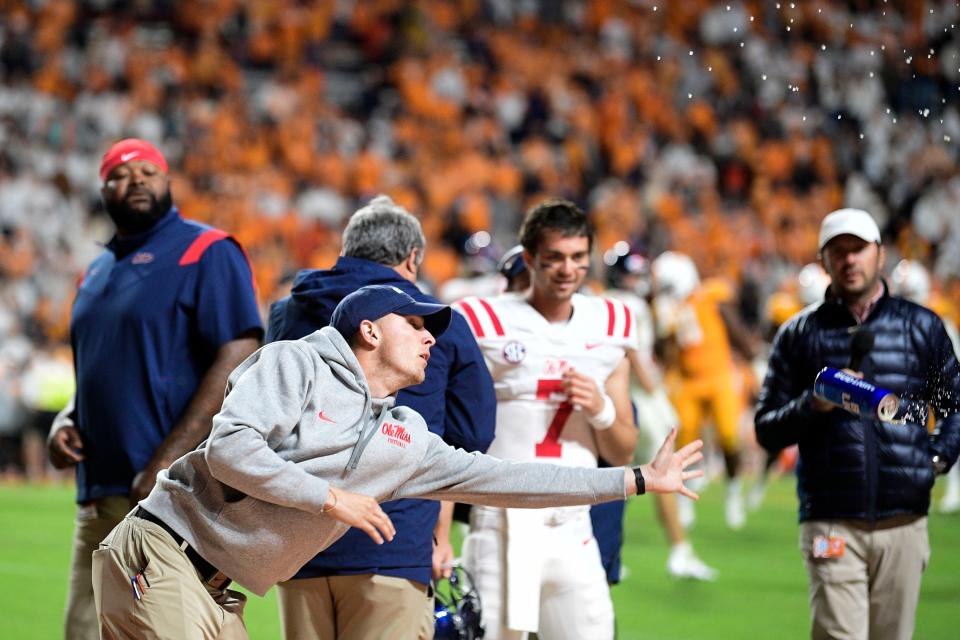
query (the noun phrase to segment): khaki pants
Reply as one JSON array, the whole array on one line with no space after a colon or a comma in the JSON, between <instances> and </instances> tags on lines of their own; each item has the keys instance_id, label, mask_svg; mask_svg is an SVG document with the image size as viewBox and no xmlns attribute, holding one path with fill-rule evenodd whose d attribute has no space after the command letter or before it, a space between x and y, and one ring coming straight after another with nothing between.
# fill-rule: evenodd
<instances>
[{"instance_id":1,"label":"khaki pants","mask_svg":"<svg viewBox=\"0 0 960 640\"><path fill-rule=\"evenodd\" d=\"M91 579L91 569L92 555L100 543L131 509L128 496L110 496L79 507L76 516L66 609L64 637L73 640L99 640L99 632Z\"/></svg>"},{"instance_id":2,"label":"khaki pants","mask_svg":"<svg viewBox=\"0 0 960 640\"><path fill-rule=\"evenodd\" d=\"M922 574L928 564L930 552L927 530L927 519L924 517L900 526L867 530L847 521L818 521L801 523L800 544L809 577L809 597L812 621L811 637L815 639L908 640L912 637ZM838 558L814 558L812 554L813 539L819 536L839 535L845 539L845 554Z\"/></svg>"},{"instance_id":3,"label":"khaki pants","mask_svg":"<svg viewBox=\"0 0 960 640\"><path fill-rule=\"evenodd\" d=\"M369 574L291 580L278 584L278 599L284 638L291 640L403 640L432 639L434 631L433 599L424 585L407 579Z\"/></svg>"},{"instance_id":4,"label":"khaki pants","mask_svg":"<svg viewBox=\"0 0 960 640\"><path fill-rule=\"evenodd\" d=\"M167 532L155 523L128 515L102 543L93 556L93 586L101 636L105 640L118 638L157 639L191 639L246 640L248 636L242 618L246 597L238 592L214 589L203 583L192 563ZM135 592L130 579L142 573L140 591Z\"/></svg>"}]
</instances>

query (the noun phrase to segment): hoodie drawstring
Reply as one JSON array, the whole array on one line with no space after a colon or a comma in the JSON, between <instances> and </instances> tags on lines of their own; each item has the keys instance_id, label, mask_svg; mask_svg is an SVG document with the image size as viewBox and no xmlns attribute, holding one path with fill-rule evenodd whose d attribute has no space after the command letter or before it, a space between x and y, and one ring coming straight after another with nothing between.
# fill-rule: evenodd
<instances>
[{"instance_id":1,"label":"hoodie drawstring","mask_svg":"<svg viewBox=\"0 0 960 640\"><path fill-rule=\"evenodd\" d=\"M380 430L382 424L385 419L390 408L390 403L383 403L378 414L368 422L368 425L373 425L373 429L368 427L361 431L359 439L353 450L352 454L344 471L344 475L357 468L361 456L366 447L375 434ZM368 404L365 408L364 415L366 415L370 401L368 396Z\"/></svg>"}]
</instances>

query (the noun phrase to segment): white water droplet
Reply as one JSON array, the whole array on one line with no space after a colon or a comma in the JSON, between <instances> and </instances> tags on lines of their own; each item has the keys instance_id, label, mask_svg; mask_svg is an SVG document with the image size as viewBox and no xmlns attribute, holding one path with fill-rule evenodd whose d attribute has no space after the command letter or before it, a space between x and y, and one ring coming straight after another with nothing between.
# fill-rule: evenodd
<instances>
[{"instance_id":1,"label":"white water droplet","mask_svg":"<svg viewBox=\"0 0 960 640\"><path fill-rule=\"evenodd\" d=\"M821 51L825 51L826 50L826 46L825 44L821 44Z\"/></svg>"},{"instance_id":2,"label":"white water droplet","mask_svg":"<svg viewBox=\"0 0 960 640\"><path fill-rule=\"evenodd\" d=\"M948 135L944 135L943 139L944 139L945 142L951 142L951 137Z\"/></svg>"},{"instance_id":3,"label":"white water droplet","mask_svg":"<svg viewBox=\"0 0 960 640\"><path fill-rule=\"evenodd\" d=\"M762 74L762 80L765 81L767 80L767 76L766 74Z\"/></svg>"}]
</instances>

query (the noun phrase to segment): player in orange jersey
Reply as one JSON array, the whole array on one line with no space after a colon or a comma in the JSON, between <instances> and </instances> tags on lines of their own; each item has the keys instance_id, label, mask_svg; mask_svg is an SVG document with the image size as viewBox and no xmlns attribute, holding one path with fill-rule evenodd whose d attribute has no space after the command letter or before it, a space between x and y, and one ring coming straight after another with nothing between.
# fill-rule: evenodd
<instances>
[{"instance_id":1,"label":"player in orange jersey","mask_svg":"<svg viewBox=\"0 0 960 640\"><path fill-rule=\"evenodd\" d=\"M745 405L744 391L734 364L734 349L749 363L759 349L732 306L734 293L726 282L716 279L701 282L697 268L690 256L668 250L651 263L656 298L654 304L658 334L666 347L667 385L670 399L678 413L680 425L678 442L693 442L708 419L712 421L716 429L718 443L723 452L728 480L725 512L727 525L733 529L743 528L746 519L740 481L738 477L740 453L739 428ZM693 521L692 502L680 500L681 519L688 527Z\"/></svg>"}]
</instances>

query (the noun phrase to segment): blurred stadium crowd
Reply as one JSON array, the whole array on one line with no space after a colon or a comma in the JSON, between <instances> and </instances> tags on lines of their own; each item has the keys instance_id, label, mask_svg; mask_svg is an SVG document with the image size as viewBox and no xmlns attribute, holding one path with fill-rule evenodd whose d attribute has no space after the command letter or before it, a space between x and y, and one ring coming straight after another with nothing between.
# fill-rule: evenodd
<instances>
[{"instance_id":1,"label":"blurred stadium crowd","mask_svg":"<svg viewBox=\"0 0 960 640\"><path fill-rule=\"evenodd\" d=\"M770 320L763 311L772 295L796 288L799 269L816 259L817 226L824 213L843 206L865 208L877 219L894 249L887 268L906 256L930 268L943 313L958 319L950 301L960 300L960 46L958 5L952 1L747 2L586 0L339 0L330 2L213 0L0 0L0 395L0 436L9 439L30 423L44 433L50 416L72 392L68 328L75 281L113 231L100 205L97 167L104 148L121 137L134 136L156 141L171 162L174 200L186 215L232 232L250 253L263 306L280 296L295 269L333 264L346 216L381 191L420 216L429 242L422 275L433 288L461 276L488 272L512 244L525 208L547 196L570 198L589 212L598 230L598 255L616 245L651 257L669 249L690 253L703 276L724 278L737 289L742 316L760 334Z\"/></svg>"}]
</instances>

